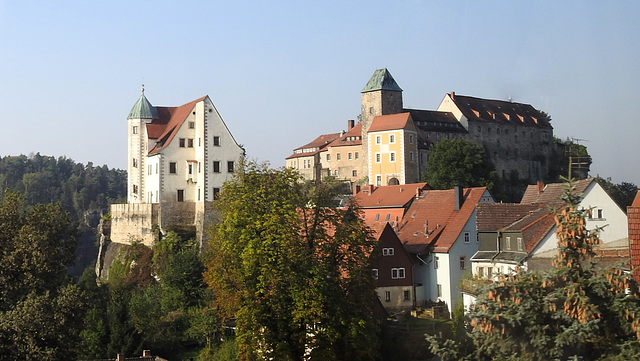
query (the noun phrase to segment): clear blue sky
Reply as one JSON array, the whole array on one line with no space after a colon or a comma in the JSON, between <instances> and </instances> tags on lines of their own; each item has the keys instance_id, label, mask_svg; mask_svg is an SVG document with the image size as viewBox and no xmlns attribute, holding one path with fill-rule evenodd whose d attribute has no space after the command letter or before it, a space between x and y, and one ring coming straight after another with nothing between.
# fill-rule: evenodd
<instances>
[{"instance_id":1,"label":"clear blue sky","mask_svg":"<svg viewBox=\"0 0 640 361\"><path fill-rule=\"evenodd\" d=\"M0 107L1 113L0 156L37 153L67 157L79 162L126 168L126 116L139 96L142 82L153 105L180 105L208 93L238 142L244 145L250 158L269 161L279 167L294 148L313 140L317 135L346 129L347 120L356 118L360 109L360 92L376 68L387 67L403 90L405 107L434 110L447 92L527 103L552 115L555 136L581 138L594 159L591 174L612 178L615 183L626 181L640 184L640 1L315 1L50 1L0 1Z\"/></svg>"}]
</instances>

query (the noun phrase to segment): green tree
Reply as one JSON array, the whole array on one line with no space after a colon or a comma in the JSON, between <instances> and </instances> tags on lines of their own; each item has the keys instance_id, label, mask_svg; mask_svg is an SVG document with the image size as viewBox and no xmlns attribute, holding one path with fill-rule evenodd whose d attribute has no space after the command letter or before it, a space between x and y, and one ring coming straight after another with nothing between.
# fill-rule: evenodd
<instances>
[{"instance_id":1,"label":"green tree","mask_svg":"<svg viewBox=\"0 0 640 361\"><path fill-rule=\"evenodd\" d=\"M290 360L302 360L309 351L311 359L333 360L344 359L355 360L374 359L378 356L377 325L372 313L373 303L376 299L375 284L368 266L368 260L375 243L354 210L337 210L332 207L332 185L302 183L299 175L291 169L273 170L264 165L250 163L242 166L231 181L226 184L216 207L220 214L220 223L212 229L206 264L205 280L213 290L216 304L223 318L237 318L236 340L243 360L267 359Z\"/></svg>"},{"instance_id":2,"label":"green tree","mask_svg":"<svg viewBox=\"0 0 640 361\"><path fill-rule=\"evenodd\" d=\"M486 186L493 191L497 191L498 180L497 175L485 158L485 153L482 147L464 139L457 138L455 139L444 139L435 144L432 148L423 178L430 186L436 189L450 189L456 186L471 187Z\"/></svg>"},{"instance_id":3,"label":"green tree","mask_svg":"<svg viewBox=\"0 0 640 361\"><path fill-rule=\"evenodd\" d=\"M534 273L521 270L514 274L501 276L497 281L484 289L470 314L475 351L454 359L437 340L430 338L434 351L445 360L460 359L487 360L566 360L573 356L580 356L584 360L615 360L621 353L633 360L640 358L640 294L637 283L620 268L598 269L591 260L593 256L593 246L599 242L598 230L588 230L585 226L585 217L588 211L578 207L580 196L568 190L563 197L566 206L559 210L556 217L558 244L558 252L553 270L547 273ZM448 341L449 347L456 342Z\"/></svg>"},{"instance_id":4,"label":"green tree","mask_svg":"<svg viewBox=\"0 0 640 361\"><path fill-rule=\"evenodd\" d=\"M623 182L618 184L614 184L611 180L611 178L606 178L597 177L596 180L612 198L626 213L626 208L632 204L637 194L638 190L638 186L632 183L627 182Z\"/></svg>"}]
</instances>

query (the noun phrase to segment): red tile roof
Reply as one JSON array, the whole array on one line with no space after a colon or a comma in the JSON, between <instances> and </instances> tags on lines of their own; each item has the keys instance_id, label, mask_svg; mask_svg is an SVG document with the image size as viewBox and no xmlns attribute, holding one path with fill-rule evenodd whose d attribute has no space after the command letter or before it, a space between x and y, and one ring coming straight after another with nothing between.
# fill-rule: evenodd
<instances>
[{"instance_id":1,"label":"red tile roof","mask_svg":"<svg viewBox=\"0 0 640 361\"><path fill-rule=\"evenodd\" d=\"M487 188L482 187L464 189L464 201L459 211L455 211L455 190L428 190L424 192L424 196L414 200L411 204L399 226L398 236L409 252L421 254L425 253L431 246L435 252L448 252L461 233L464 226L470 219Z\"/></svg>"},{"instance_id":2,"label":"red tile roof","mask_svg":"<svg viewBox=\"0 0 640 361\"><path fill-rule=\"evenodd\" d=\"M547 184L543 189L539 191L539 185L529 185L524 194L520 203L535 203L544 204L552 206L559 206L563 203L560 198L566 188L567 184L565 183L553 183L551 184ZM584 193L591 183L595 181L594 177L582 180L574 181L573 184L577 193Z\"/></svg>"},{"instance_id":3,"label":"red tile roof","mask_svg":"<svg viewBox=\"0 0 640 361\"><path fill-rule=\"evenodd\" d=\"M376 116L373 120L369 128L368 132L384 131L388 130L403 129L411 122L411 118L410 113L406 112L407 113L401 113L388 115Z\"/></svg>"},{"instance_id":4,"label":"red tile roof","mask_svg":"<svg viewBox=\"0 0 640 361\"><path fill-rule=\"evenodd\" d=\"M207 95L198 99L177 107L156 107L158 113L159 119L154 119L151 123L147 124L147 132L149 139L156 140L156 144L149 152L149 154L154 154L159 152L169 144L194 107L196 103L200 102L207 98Z\"/></svg>"},{"instance_id":5,"label":"red tile roof","mask_svg":"<svg viewBox=\"0 0 640 361\"><path fill-rule=\"evenodd\" d=\"M341 133L333 133L321 135L311 142L303 146L299 147L295 149L293 154L286 158L287 159L314 155L321 151L328 146L331 142L340 137ZM295 153L296 150L311 149L315 149L314 151L307 152Z\"/></svg>"},{"instance_id":6,"label":"red tile roof","mask_svg":"<svg viewBox=\"0 0 640 361\"><path fill-rule=\"evenodd\" d=\"M362 133L361 135L362 124L358 123L349 130L329 144L329 147L343 146L358 145L362 145Z\"/></svg>"},{"instance_id":7,"label":"red tile roof","mask_svg":"<svg viewBox=\"0 0 640 361\"><path fill-rule=\"evenodd\" d=\"M635 197L633 202L632 205L634 207L640 207L640 190L639 190Z\"/></svg>"},{"instance_id":8,"label":"red tile roof","mask_svg":"<svg viewBox=\"0 0 640 361\"><path fill-rule=\"evenodd\" d=\"M428 189L427 183L413 183L415 184L410 184L387 186L368 186L363 188L352 200L359 208L369 208L406 207L416 196L417 191L423 191Z\"/></svg>"}]
</instances>

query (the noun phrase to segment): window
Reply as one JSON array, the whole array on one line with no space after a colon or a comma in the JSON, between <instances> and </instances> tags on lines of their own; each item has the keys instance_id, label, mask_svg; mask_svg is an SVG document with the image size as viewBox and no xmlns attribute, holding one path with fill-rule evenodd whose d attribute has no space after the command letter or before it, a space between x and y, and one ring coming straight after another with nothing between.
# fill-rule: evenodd
<instances>
[{"instance_id":1,"label":"window","mask_svg":"<svg viewBox=\"0 0 640 361\"><path fill-rule=\"evenodd\" d=\"M138 160L135 158L133 158L132 161L132 166L135 168L139 167L138 166Z\"/></svg>"},{"instance_id":2,"label":"window","mask_svg":"<svg viewBox=\"0 0 640 361\"><path fill-rule=\"evenodd\" d=\"M352 172L352 176L355 177L357 177L357 170L353 170Z\"/></svg>"},{"instance_id":3,"label":"window","mask_svg":"<svg viewBox=\"0 0 640 361\"><path fill-rule=\"evenodd\" d=\"M383 248L383 256L390 256L394 255L394 248Z\"/></svg>"},{"instance_id":4,"label":"window","mask_svg":"<svg viewBox=\"0 0 640 361\"><path fill-rule=\"evenodd\" d=\"M487 267L487 277L490 278L492 277L493 271L493 267Z\"/></svg>"},{"instance_id":5,"label":"window","mask_svg":"<svg viewBox=\"0 0 640 361\"><path fill-rule=\"evenodd\" d=\"M348 160L352 160L352 153L350 152L348 152L348 158L347 156Z\"/></svg>"},{"instance_id":6,"label":"window","mask_svg":"<svg viewBox=\"0 0 640 361\"><path fill-rule=\"evenodd\" d=\"M189 162L188 165L188 174L191 175L193 174L193 164Z\"/></svg>"},{"instance_id":7,"label":"window","mask_svg":"<svg viewBox=\"0 0 640 361\"><path fill-rule=\"evenodd\" d=\"M464 243L470 243L470 234L469 232L465 232L464 235Z\"/></svg>"},{"instance_id":8,"label":"window","mask_svg":"<svg viewBox=\"0 0 640 361\"><path fill-rule=\"evenodd\" d=\"M201 173L201 162L198 162L198 173Z\"/></svg>"},{"instance_id":9,"label":"window","mask_svg":"<svg viewBox=\"0 0 640 361\"><path fill-rule=\"evenodd\" d=\"M462 270L465 270L466 266L466 257L464 256L460 256L459 261L460 265L460 269Z\"/></svg>"},{"instance_id":10,"label":"window","mask_svg":"<svg viewBox=\"0 0 640 361\"><path fill-rule=\"evenodd\" d=\"M339 161L341 160L341 153L337 153L336 156L336 160Z\"/></svg>"},{"instance_id":11,"label":"window","mask_svg":"<svg viewBox=\"0 0 640 361\"><path fill-rule=\"evenodd\" d=\"M152 174L152 170L153 166L152 165L148 165L148 175L151 175Z\"/></svg>"},{"instance_id":12,"label":"window","mask_svg":"<svg viewBox=\"0 0 640 361\"><path fill-rule=\"evenodd\" d=\"M478 267L477 270L477 275L480 277L484 277L484 267Z\"/></svg>"},{"instance_id":13,"label":"window","mask_svg":"<svg viewBox=\"0 0 640 361\"><path fill-rule=\"evenodd\" d=\"M185 146L185 138L179 138L179 147L184 148Z\"/></svg>"},{"instance_id":14,"label":"window","mask_svg":"<svg viewBox=\"0 0 640 361\"><path fill-rule=\"evenodd\" d=\"M389 137L389 142L390 144L394 144L395 142L395 136L394 134L390 134Z\"/></svg>"},{"instance_id":15,"label":"window","mask_svg":"<svg viewBox=\"0 0 640 361\"><path fill-rule=\"evenodd\" d=\"M358 160L359 158L359 152L356 151L354 155L355 160Z\"/></svg>"},{"instance_id":16,"label":"window","mask_svg":"<svg viewBox=\"0 0 640 361\"><path fill-rule=\"evenodd\" d=\"M438 269L439 267L439 257L434 255L433 259L434 263L434 269Z\"/></svg>"},{"instance_id":17,"label":"window","mask_svg":"<svg viewBox=\"0 0 640 361\"><path fill-rule=\"evenodd\" d=\"M158 174L158 163L156 163L155 166L155 174Z\"/></svg>"},{"instance_id":18,"label":"window","mask_svg":"<svg viewBox=\"0 0 640 361\"><path fill-rule=\"evenodd\" d=\"M441 284L437 284L437 297L442 297L442 286Z\"/></svg>"},{"instance_id":19,"label":"window","mask_svg":"<svg viewBox=\"0 0 640 361\"><path fill-rule=\"evenodd\" d=\"M410 161L413 162L414 160L414 153L412 152L408 153L410 154Z\"/></svg>"},{"instance_id":20,"label":"window","mask_svg":"<svg viewBox=\"0 0 640 361\"><path fill-rule=\"evenodd\" d=\"M188 146L189 148L193 148L194 144L193 140L194 139L190 138L188 140Z\"/></svg>"},{"instance_id":21,"label":"window","mask_svg":"<svg viewBox=\"0 0 640 361\"><path fill-rule=\"evenodd\" d=\"M517 243L518 251L522 251L524 250L523 239L520 237L517 238Z\"/></svg>"},{"instance_id":22,"label":"window","mask_svg":"<svg viewBox=\"0 0 640 361\"><path fill-rule=\"evenodd\" d=\"M330 154L327 154L326 156L326 160L329 161L330 161L330 157L331 159Z\"/></svg>"},{"instance_id":23,"label":"window","mask_svg":"<svg viewBox=\"0 0 640 361\"><path fill-rule=\"evenodd\" d=\"M220 146L220 137L218 136L214 136L213 139L213 145L216 146Z\"/></svg>"},{"instance_id":24,"label":"window","mask_svg":"<svg viewBox=\"0 0 640 361\"><path fill-rule=\"evenodd\" d=\"M339 173L338 169L335 169L334 171L334 175L336 178L339 174Z\"/></svg>"},{"instance_id":25,"label":"window","mask_svg":"<svg viewBox=\"0 0 640 361\"><path fill-rule=\"evenodd\" d=\"M589 219L596 219L600 220L604 219L604 213L603 209L597 208L593 208L595 209L591 209L589 213Z\"/></svg>"},{"instance_id":26,"label":"window","mask_svg":"<svg viewBox=\"0 0 640 361\"><path fill-rule=\"evenodd\" d=\"M132 133L134 134L138 134L138 126L133 126L132 129Z\"/></svg>"},{"instance_id":27,"label":"window","mask_svg":"<svg viewBox=\"0 0 640 361\"><path fill-rule=\"evenodd\" d=\"M177 201L179 202L183 202L184 200L184 190L177 190Z\"/></svg>"},{"instance_id":28,"label":"window","mask_svg":"<svg viewBox=\"0 0 640 361\"><path fill-rule=\"evenodd\" d=\"M176 162L170 162L169 165L169 173L172 174L176 174L177 172L177 167Z\"/></svg>"},{"instance_id":29,"label":"window","mask_svg":"<svg viewBox=\"0 0 640 361\"><path fill-rule=\"evenodd\" d=\"M505 242L505 250L507 250L507 251L511 250L511 239L510 237L506 237Z\"/></svg>"},{"instance_id":30,"label":"window","mask_svg":"<svg viewBox=\"0 0 640 361\"><path fill-rule=\"evenodd\" d=\"M379 135L378 134L375 138L375 144L381 144L381 136Z\"/></svg>"},{"instance_id":31,"label":"window","mask_svg":"<svg viewBox=\"0 0 640 361\"><path fill-rule=\"evenodd\" d=\"M392 279L404 279L405 277L405 268L392 268L391 273Z\"/></svg>"},{"instance_id":32,"label":"window","mask_svg":"<svg viewBox=\"0 0 640 361\"><path fill-rule=\"evenodd\" d=\"M396 160L396 153L394 152L390 152L390 162L395 162Z\"/></svg>"},{"instance_id":33,"label":"window","mask_svg":"<svg viewBox=\"0 0 640 361\"><path fill-rule=\"evenodd\" d=\"M377 186L381 186L382 184L382 179L381 175L376 175L376 184Z\"/></svg>"},{"instance_id":34,"label":"window","mask_svg":"<svg viewBox=\"0 0 640 361\"><path fill-rule=\"evenodd\" d=\"M138 194L138 185L136 185L134 184L132 188L132 193L134 194Z\"/></svg>"},{"instance_id":35,"label":"window","mask_svg":"<svg viewBox=\"0 0 640 361\"><path fill-rule=\"evenodd\" d=\"M374 278L374 279L378 279L378 269L372 269L372 274Z\"/></svg>"},{"instance_id":36,"label":"window","mask_svg":"<svg viewBox=\"0 0 640 361\"><path fill-rule=\"evenodd\" d=\"M410 301L410 291L408 290L404 290L403 295L403 300L406 301Z\"/></svg>"},{"instance_id":37,"label":"window","mask_svg":"<svg viewBox=\"0 0 640 361\"><path fill-rule=\"evenodd\" d=\"M409 143L412 144L413 144L413 136L411 133L409 136Z\"/></svg>"},{"instance_id":38,"label":"window","mask_svg":"<svg viewBox=\"0 0 640 361\"><path fill-rule=\"evenodd\" d=\"M391 300L391 292L389 291L385 291L385 300L386 302L390 302Z\"/></svg>"},{"instance_id":39,"label":"window","mask_svg":"<svg viewBox=\"0 0 640 361\"><path fill-rule=\"evenodd\" d=\"M189 123L188 121L188 128L190 129L194 129L195 127L195 122L190 121Z\"/></svg>"},{"instance_id":40,"label":"window","mask_svg":"<svg viewBox=\"0 0 640 361\"><path fill-rule=\"evenodd\" d=\"M214 187L213 190L213 199L215 200L219 199L220 189L221 188Z\"/></svg>"},{"instance_id":41,"label":"window","mask_svg":"<svg viewBox=\"0 0 640 361\"><path fill-rule=\"evenodd\" d=\"M216 173L220 173L220 161L213 161L213 172Z\"/></svg>"},{"instance_id":42,"label":"window","mask_svg":"<svg viewBox=\"0 0 640 361\"><path fill-rule=\"evenodd\" d=\"M375 219L376 223L379 219L379 214L376 214Z\"/></svg>"},{"instance_id":43,"label":"window","mask_svg":"<svg viewBox=\"0 0 640 361\"><path fill-rule=\"evenodd\" d=\"M381 161L381 154L379 153L375 153L375 161L376 163L380 163Z\"/></svg>"},{"instance_id":44,"label":"window","mask_svg":"<svg viewBox=\"0 0 640 361\"><path fill-rule=\"evenodd\" d=\"M234 161L229 161L227 162L228 164L228 171L229 173L233 173L234 171Z\"/></svg>"},{"instance_id":45,"label":"window","mask_svg":"<svg viewBox=\"0 0 640 361\"><path fill-rule=\"evenodd\" d=\"M197 193L197 200L200 201L201 195L201 190L202 189L198 188Z\"/></svg>"}]
</instances>

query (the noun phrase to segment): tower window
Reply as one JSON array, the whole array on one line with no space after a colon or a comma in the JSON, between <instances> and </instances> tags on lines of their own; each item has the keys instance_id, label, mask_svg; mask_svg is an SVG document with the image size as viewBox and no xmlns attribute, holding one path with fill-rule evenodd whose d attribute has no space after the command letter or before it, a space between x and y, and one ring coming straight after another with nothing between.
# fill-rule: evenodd
<instances>
[{"instance_id":1,"label":"tower window","mask_svg":"<svg viewBox=\"0 0 640 361\"><path fill-rule=\"evenodd\" d=\"M132 133L134 134L138 134L138 126L133 126L132 129Z\"/></svg>"}]
</instances>

